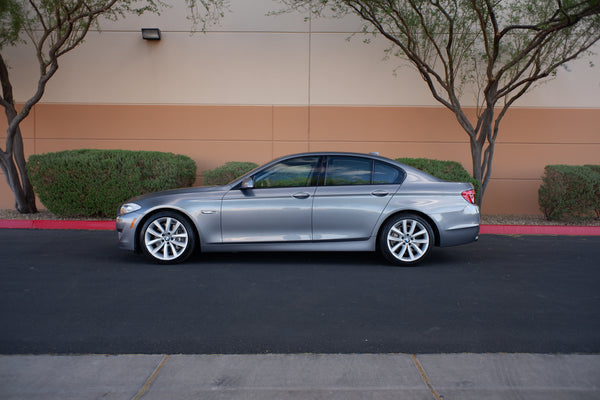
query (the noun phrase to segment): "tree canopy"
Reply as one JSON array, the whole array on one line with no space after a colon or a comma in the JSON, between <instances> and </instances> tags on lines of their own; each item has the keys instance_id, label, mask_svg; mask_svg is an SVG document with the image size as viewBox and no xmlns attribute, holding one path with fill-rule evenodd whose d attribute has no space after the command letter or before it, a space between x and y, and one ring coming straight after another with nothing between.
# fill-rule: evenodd
<instances>
[{"instance_id":1,"label":"tree canopy","mask_svg":"<svg viewBox=\"0 0 600 400\"><path fill-rule=\"evenodd\" d=\"M492 159L501 121L510 106L538 82L555 74L558 67L589 52L590 48L600 39L600 0L318 0L281 0L290 9L308 11L315 16L343 16L351 13L357 15L365 22L363 31L385 37L391 45L387 53L405 59L417 70L435 99L454 113L459 124L469 136L473 163L473 176L482 183L482 194L486 189L492 170ZM469 118L468 108L463 104L475 102L476 106L476 118Z\"/></svg>"},{"instance_id":2,"label":"tree canopy","mask_svg":"<svg viewBox=\"0 0 600 400\"><path fill-rule=\"evenodd\" d=\"M290 10L300 9L315 16L329 15L338 16L353 14L364 20L364 32L374 34L389 40L388 54L408 61L418 72L434 98L453 113L469 138L474 177L480 182L484 193L492 172L492 162L501 120L512 105L538 82L554 75L560 66L587 53L600 38L600 0L279 0ZM47 83L58 70L60 57L79 45L101 16L110 19L117 19L129 14L157 13L168 5L161 0L0 0L0 81L2 88L0 104L4 107L8 125L5 151L0 148L0 165L15 195L16 208L22 212L35 212L35 197L27 177L20 126L35 104L41 100ZM39 67L36 89L19 110L15 105L12 85L2 49L15 45L29 45L36 55ZM229 4L228 0L186 0L189 16L200 29L222 17ZM464 105L476 103L475 111Z\"/></svg>"},{"instance_id":3,"label":"tree canopy","mask_svg":"<svg viewBox=\"0 0 600 400\"><path fill-rule=\"evenodd\" d=\"M41 100L48 82L59 69L59 58L81 44L88 33L94 27L99 29L98 20L101 16L109 20L115 20L130 14L158 13L169 5L161 0L0 0L0 80L2 91L0 102L5 111L8 126L5 151L0 148L0 166L15 197L15 208L22 213L36 213L35 196L27 175L20 124L29 114L33 106ZM36 89L18 111L15 103L8 65L1 51L8 46L18 45L30 45L35 53L39 68ZM202 29L208 24L220 19L228 4L228 0L186 0L190 18Z\"/></svg>"}]
</instances>

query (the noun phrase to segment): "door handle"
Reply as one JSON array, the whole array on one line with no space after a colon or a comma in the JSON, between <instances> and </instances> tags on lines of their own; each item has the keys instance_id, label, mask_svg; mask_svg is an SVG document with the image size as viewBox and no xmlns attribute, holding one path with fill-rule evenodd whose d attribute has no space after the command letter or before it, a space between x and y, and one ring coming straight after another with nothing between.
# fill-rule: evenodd
<instances>
[{"instance_id":1,"label":"door handle","mask_svg":"<svg viewBox=\"0 0 600 400\"><path fill-rule=\"evenodd\" d=\"M309 197L310 197L310 193L304 192L300 192L292 195L292 197L293 197L297 199L305 199Z\"/></svg>"},{"instance_id":2,"label":"door handle","mask_svg":"<svg viewBox=\"0 0 600 400\"><path fill-rule=\"evenodd\" d=\"M371 195L378 197L384 197L388 195L389 193L388 191L381 189L380 190L376 190L372 192L371 191Z\"/></svg>"}]
</instances>

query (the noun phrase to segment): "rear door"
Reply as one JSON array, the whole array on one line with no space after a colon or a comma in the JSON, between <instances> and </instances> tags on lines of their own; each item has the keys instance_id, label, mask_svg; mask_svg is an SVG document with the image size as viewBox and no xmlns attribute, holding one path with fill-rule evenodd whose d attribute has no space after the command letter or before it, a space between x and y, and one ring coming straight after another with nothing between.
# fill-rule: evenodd
<instances>
[{"instance_id":1,"label":"rear door","mask_svg":"<svg viewBox=\"0 0 600 400\"><path fill-rule=\"evenodd\" d=\"M325 175L321 186L316 189L313 208L313 240L357 240L369 238L381 214L393 195L397 191L404 176L404 172L396 167L381 161L364 157L335 155L327 157Z\"/></svg>"}]
</instances>

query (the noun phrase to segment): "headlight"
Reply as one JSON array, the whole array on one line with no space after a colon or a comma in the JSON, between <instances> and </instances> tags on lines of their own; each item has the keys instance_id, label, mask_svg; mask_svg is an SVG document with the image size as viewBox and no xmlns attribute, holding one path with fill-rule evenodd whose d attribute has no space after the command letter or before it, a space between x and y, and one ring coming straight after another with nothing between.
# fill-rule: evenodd
<instances>
[{"instance_id":1,"label":"headlight","mask_svg":"<svg viewBox=\"0 0 600 400\"><path fill-rule=\"evenodd\" d=\"M130 213L138 210L141 209L141 206L135 203L126 203L121 206L119 210L118 215L122 215Z\"/></svg>"}]
</instances>

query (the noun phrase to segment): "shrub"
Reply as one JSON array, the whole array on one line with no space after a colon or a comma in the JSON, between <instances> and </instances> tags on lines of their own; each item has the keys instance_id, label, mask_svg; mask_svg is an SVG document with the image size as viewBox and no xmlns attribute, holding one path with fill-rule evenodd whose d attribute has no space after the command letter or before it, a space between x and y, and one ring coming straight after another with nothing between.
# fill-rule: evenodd
<instances>
[{"instance_id":1,"label":"shrub","mask_svg":"<svg viewBox=\"0 0 600 400\"><path fill-rule=\"evenodd\" d=\"M442 161L433 159L419 158L399 158L395 160L418 169L440 179L455 182L468 182L472 184L476 192L476 197L478 200L481 192L481 187L478 181L472 177L464 167L459 163L455 161Z\"/></svg>"},{"instance_id":2,"label":"shrub","mask_svg":"<svg viewBox=\"0 0 600 400\"><path fill-rule=\"evenodd\" d=\"M228 183L250 171L258 167L257 164L250 162L228 162L224 165L211 170L203 171L204 185L210 186L223 185Z\"/></svg>"},{"instance_id":3,"label":"shrub","mask_svg":"<svg viewBox=\"0 0 600 400\"><path fill-rule=\"evenodd\" d=\"M182 187L191 186L195 180L196 166L193 160L186 156L169 153L116 150L74 150L30 156L27 165L28 173L35 190L44 206L54 214L67 217L114 217L119 204L132 197L146 193Z\"/></svg>"},{"instance_id":4,"label":"shrub","mask_svg":"<svg viewBox=\"0 0 600 400\"><path fill-rule=\"evenodd\" d=\"M541 210L547 219L577 218L588 217L593 215L600 216L600 166L547 165L542 180L543 182L538 191L538 202Z\"/></svg>"},{"instance_id":5,"label":"shrub","mask_svg":"<svg viewBox=\"0 0 600 400\"><path fill-rule=\"evenodd\" d=\"M595 182L595 193L593 196L593 209L595 213L597 219L600 219L600 165L587 165L583 166L586 167L593 171L594 175L595 174L593 178Z\"/></svg>"}]
</instances>

